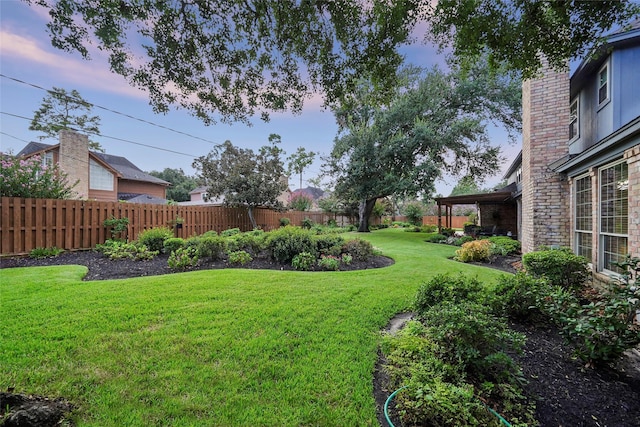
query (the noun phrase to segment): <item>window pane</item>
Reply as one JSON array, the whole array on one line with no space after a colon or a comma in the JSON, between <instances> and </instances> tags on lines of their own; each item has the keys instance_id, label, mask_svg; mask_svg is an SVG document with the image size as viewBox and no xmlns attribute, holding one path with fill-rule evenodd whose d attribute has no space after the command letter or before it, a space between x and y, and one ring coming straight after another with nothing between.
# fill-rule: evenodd
<instances>
[{"instance_id":1,"label":"window pane","mask_svg":"<svg viewBox=\"0 0 640 427\"><path fill-rule=\"evenodd\" d=\"M102 190L113 191L114 178L113 174L103 167L91 159L90 162L90 189L98 190Z\"/></svg>"},{"instance_id":2,"label":"window pane","mask_svg":"<svg viewBox=\"0 0 640 427\"><path fill-rule=\"evenodd\" d=\"M600 221L602 268L607 270L619 272L617 267L612 266L611 262L621 262L627 256L628 228L628 164L623 162L601 170L600 194L601 198L600 207Z\"/></svg>"},{"instance_id":3,"label":"window pane","mask_svg":"<svg viewBox=\"0 0 640 427\"><path fill-rule=\"evenodd\" d=\"M576 254L583 256L588 259L586 260L592 261L592 234L590 233L576 232Z\"/></svg>"},{"instance_id":4,"label":"window pane","mask_svg":"<svg viewBox=\"0 0 640 427\"><path fill-rule=\"evenodd\" d=\"M599 103L604 102L608 97L608 67L605 66L599 74L599 90L598 95Z\"/></svg>"},{"instance_id":5,"label":"window pane","mask_svg":"<svg viewBox=\"0 0 640 427\"><path fill-rule=\"evenodd\" d=\"M627 249L627 237L604 236L603 241L603 265L605 269L616 272L621 273L621 269L613 265L612 262L622 262L626 259Z\"/></svg>"}]
</instances>

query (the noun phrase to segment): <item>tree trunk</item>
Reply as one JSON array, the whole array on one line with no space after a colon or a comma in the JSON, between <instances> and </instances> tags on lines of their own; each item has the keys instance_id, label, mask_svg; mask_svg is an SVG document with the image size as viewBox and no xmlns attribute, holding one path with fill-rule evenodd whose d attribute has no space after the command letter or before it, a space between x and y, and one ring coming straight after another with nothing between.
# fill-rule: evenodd
<instances>
[{"instance_id":1,"label":"tree trunk","mask_svg":"<svg viewBox=\"0 0 640 427\"><path fill-rule=\"evenodd\" d=\"M361 200L359 207L359 223L358 232L369 232L369 219L375 205L377 198L372 199L365 199Z\"/></svg>"},{"instance_id":2,"label":"tree trunk","mask_svg":"<svg viewBox=\"0 0 640 427\"><path fill-rule=\"evenodd\" d=\"M253 206L249 206L248 209L248 214L252 227L253 231L254 230L258 228L253 214Z\"/></svg>"}]
</instances>

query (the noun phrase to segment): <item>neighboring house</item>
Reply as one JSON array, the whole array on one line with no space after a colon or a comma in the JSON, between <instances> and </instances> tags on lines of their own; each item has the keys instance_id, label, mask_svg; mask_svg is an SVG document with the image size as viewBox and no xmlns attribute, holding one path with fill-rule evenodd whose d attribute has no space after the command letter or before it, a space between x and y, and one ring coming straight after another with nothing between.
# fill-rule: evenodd
<instances>
[{"instance_id":1,"label":"neighboring house","mask_svg":"<svg viewBox=\"0 0 640 427\"><path fill-rule=\"evenodd\" d=\"M509 170L510 183L520 179L519 188L514 194L517 204L523 252L533 251L542 245L567 246L590 261L597 276L617 272L612 262L622 261L626 255L640 256L640 21L636 21L629 30L612 34L606 38L606 44L582 61L569 80L568 73L558 73L547 70L542 78L525 82L523 86L523 150Z\"/></svg>"},{"instance_id":2,"label":"neighboring house","mask_svg":"<svg viewBox=\"0 0 640 427\"><path fill-rule=\"evenodd\" d=\"M312 202L312 207L311 205L310 211L321 211L318 205L318 201L325 197L325 191L319 188L309 186L303 189L299 189L292 191L289 197L290 198L300 194L303 194L311 198ZM286 205L290 202L288 201L284 204Z\"/></svg>"},{"instance_id":3,"label":"neighboring house","mask_svg":"<svg viewBox=\"0 0 640 427\"><path fill-rule=\"evenodd\" d=\"M43 164L52 164L57 163L62 171L67 174L70 182L79 182L72 190L78 194L78 198L101 201L113 201L124 200L134 203L166 204L166 189L171 183L145 173L124 157L89 151L88 146L88 137L72 131L64 130L60 132L60 144L51 145L35 142L31 142L17 154L17 157L29 158L35 156L41 156Z\"/></svg>"}]
</instances>

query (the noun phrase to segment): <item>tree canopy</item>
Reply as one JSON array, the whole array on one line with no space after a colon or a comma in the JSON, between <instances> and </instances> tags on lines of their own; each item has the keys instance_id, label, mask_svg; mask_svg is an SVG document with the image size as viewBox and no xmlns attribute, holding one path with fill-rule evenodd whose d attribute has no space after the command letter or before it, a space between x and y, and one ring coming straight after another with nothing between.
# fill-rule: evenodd
<instances>
[{"instance_id":1,"label":"tree canopy","mask_svg":"<svg viewBox=\"0 0 640 427\"><path fill-rule=\"evenodd\" d=\"M148 174L157 177L173 184L167 188L167 199L177 202L184 202L190 200L190 192L196 188L199 184L197 179L195 177L187 176L182 169L165 168L163 171L152 171Z\"/></svg>"},{"instance_id":2,"label":"tree canopy","mask_svg":"<svg viewBox=\"0 0 640 427\"><path fill-rule=\"evenodd\" d=\"M342 131L335 141L333 149L325 164L325 172L335 180L335 192L347 201L360 201L360 231L368 231L368 219L377 199L392 195L403 197L430 196L434 189L435 182L443 173L462 174L481 178L498 169L499 149L489 144L485 124L487 120L494 120L512 129L518 127L521 109L519 82L488 72L485 64L479 63L475 67L464 72L460 70L446 74L436 68L419 76L414 68L407 70L404 90L399 91L393 103L383 107L374 107L369 101L372 88L364 82L350 101L336 111L336 117L341 126Z\"/></svg>"},{"instance_id":3,"label":"tree canopy","mask_svg":"<svg viewBox=\"0 0 640 427\"><path fill-rule=\"evenodd\" d=\"M312 164L315 157L318 154L309 150L308 153L304 147L298 147L297 151L291 155L287 158L288 162L288 173L291 174L295 173L299 175L300 180L299 187L301 190L302 186L302 178L304 170L310 165Z\"/></svg>"},{"instance_id":4,"label":"tree canopy","mask_svg":"<svg viewBox=\"0 0 640 427\"><path fill-rule=\"evenodd\" d=\"M533 76L540 67L540 52L553 66L562 66L572 57L585 53L611 27L627 23L638 16L638 4L627 1L439 0L398 0L267 1L263 0L160 1L66 0L22 0L46 8L51 18L48 26L53 46L68 51L75 51L88 58L91 43L108 53L111 70L125 77L130 84L147 91L155 111L166 112L171 104L185 108L208 124L217 121L248 121L258 113L266 120L270 111L301 111L304 99L313 92L324 94L326 105L333 105L352 92L359 78L371 81L379 100L386 101L396 83L396 72L403 60L397 48L414 41L421 28L428 28L426 38L451 48L462 63L472 63L483 53L488 52L492 64L506 63L509 69L522 71L525 77Z\"/></svg>"},{"instance_id":5,"label":"tree canopy","mask_svg":"<svg viewBox=\"0 0 640 427\"><path fill-rule=\"evenodd\" d=\"M253 213L255 207L266 207L281 210L284 206L278 198L287 187L283 162L281 158L282 151L277 145L280 141L280 137L274 133L268 138L271 144L261 147L257 153L250 149L244 149L236 147L229 141L216 146L207 156L201 156L194 161L193 167L197 169L206 185L209 198L223 197L225 206L240 207L246 207L253 227L258 228Z\"/></svg>"},{"instance_id":6,"label":"tree canopy","mask_svg":"<svg viewBox=\"0 0 640 427\"><path fill-rule=\"evenodd\" d=\"M29 129L45 133L38 139L53 138L57 138L60 130L70 129L94 135L99 135L100 120L99 116L90 116L93 105L83 99L77 90L72 90L68 92L63 88L54 87L43 99L41 107L35 111ZM89 147L94 150L104 152L104 150L99 143L90 140Z\"/></svg>"}]
</instances>

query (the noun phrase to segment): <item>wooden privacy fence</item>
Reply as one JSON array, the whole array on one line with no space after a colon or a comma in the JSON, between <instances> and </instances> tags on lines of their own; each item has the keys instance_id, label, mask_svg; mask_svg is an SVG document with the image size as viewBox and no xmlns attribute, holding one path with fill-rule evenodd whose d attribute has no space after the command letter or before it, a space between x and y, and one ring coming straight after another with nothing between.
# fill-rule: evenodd
<instances>
[{"instance_id":1,"label":"wooden privacy fence","mask_svg":"<svg viewBox=\"0 0 640 427\"><path fill-rule=\"evenodd\" d=\"M213 229L218 232L231 228L238 228L242 231L248 231L252 229L247 210L243 208L229 208L221 206L183 206L49 199L33 199L2 197L0 201L0 255L28 254L34 248L47 248L56 247L68 250L90 249L112 237L109 229L103 225L104 220L111 218L129 218L129 223L126 237L130 240L135 240L140 232L146 229L162 226L174 227L178 217L183 219L182 225L175 227L175 237L187 237L200 234ZM325 223L332 217L324 213L291 211L285 212L277 212L261 208L255 210L254 215L258 226L267 232L280 226L280 218L287 217L293 225L301 225L303 219L308 218L317 223Z\"/></svg>"}]
</instances>

